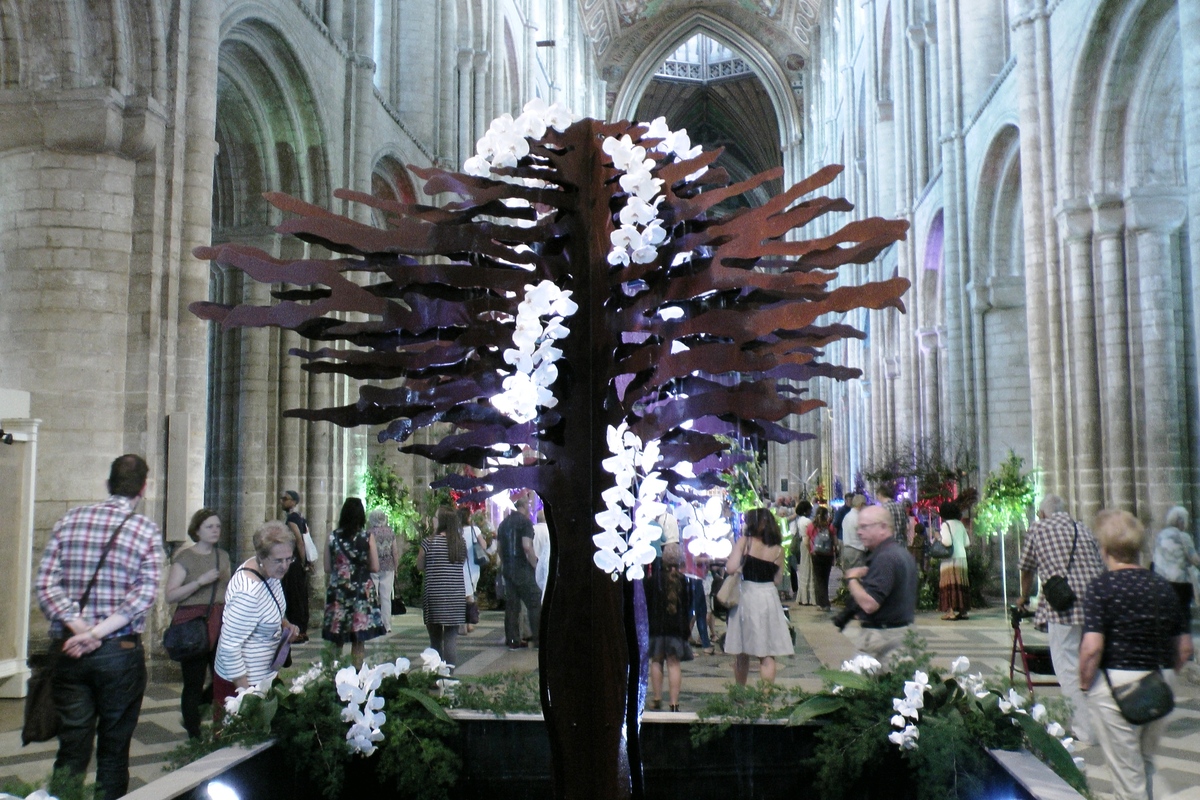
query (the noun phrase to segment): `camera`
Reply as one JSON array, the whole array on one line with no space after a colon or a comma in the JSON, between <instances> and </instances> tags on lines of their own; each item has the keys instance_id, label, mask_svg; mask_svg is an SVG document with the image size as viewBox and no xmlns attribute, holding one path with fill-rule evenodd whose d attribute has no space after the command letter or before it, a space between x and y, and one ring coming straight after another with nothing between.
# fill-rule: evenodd
<instances>
[{"instance_id":1,"label":"camera","mask_svg":"<svg viewBox=\"0 0 1200 800\"><path fill-rule=\"evenodd\" d=\"M852 596L848 596L844 608L837 613L832 619L834 626L841 632L849 622L854 619L859 610L859 606Z\"/></svg>"}]
</instances>

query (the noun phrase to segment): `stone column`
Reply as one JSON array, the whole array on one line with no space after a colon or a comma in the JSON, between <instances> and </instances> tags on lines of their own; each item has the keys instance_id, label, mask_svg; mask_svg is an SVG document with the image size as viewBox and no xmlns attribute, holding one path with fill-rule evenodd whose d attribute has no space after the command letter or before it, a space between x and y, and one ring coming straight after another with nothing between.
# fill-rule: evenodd
<instances>
[{"instance_id":1,"label":"stone column","mask_svg":"<svg viewBox=\"0 0 1200 800\"><path fill-rule=\"evenodd\" d=\"M1188 218L1187 225L1189 262L1194 273L1200 266L1200 2L1177 2L1176 6L1179 15L1183 117L1184 143L1186 155ZM1193 402L1200 403L1200 390L1196 376L1200 376L1200 311L1200 280L1191 280L1191 307L1193 311L1191 322L1192 356L1188 369L1193 377L1189 389L1193 394ZM1189 505L1193 512L1193 535L1200 527L1200 514L1195 513L1200 507L1200 477L1193 462L1192 492ZM1192 453L1200 453L1200 426L1193 425L1189 447Z\"/></svg>"},{"instance_id":2,"label":"stone column","mask_svg":"<svg viewBox=\"0 0 1200 800\"><path fill-rule=\"evenodd\" d=\"M928 111L926 67L926 30L924 25L916 24L908 26L907 32L912 52L912 112L909 117L914 135L912 153L915 170L915 187L918 191L928 183L929 177Z\"/></svg>"},{"instance_id":3,"label":"stone column","mask_svg":"<svg viewBox=\"0 0 1200 800\"><path fill-rule=\"evenodd\" d=\"M1159 521L1167 509L1184 500L1183 489L1188 476L1184 417L1180 414L1183 373L1183 353L1179 352L1177 330L1183 321L1175 314L1175 302L1182 285L1178 278L1177 245L1175 239L1187 215L1186 199L1182 193L1170 193L1159 190L1152 194L1136 193L1126 199L1127 225L1135 235L1137 259L1137 304L1142 318L1136 332L1141 348L1140 378L1143 397L1144 428L1142 440L1145 463L1146 496L1150 508L1138 507L1138 515L1144 522Z\"/></svg>"},{"instance_id":4,"label":"stone column","mask_svg":"<svg viewBox=\"0 0 1200 800\"><path fill-rule=\"evenodd\" d=\"M475 139L472 135L473 121L471 110L473 94L472 81L474 57L474 51L469 48L460 48L457 52L457 103L458 113L456 169L461 167L462 162L475 152Z\"/></svg>"},{"instance_id":5,"label":"stone column","mask_svg":"<svg viewBox=\"0 0 1200 800\"><path fill-rule=\"evenodd\" d=\"M1068 390L1072 412L1071 429L1073 436L1072 480L1075 490L1076 510L1083 519L1090 519L1101 508L1103 499L1100 465L1100 394L1097 371L1095 312L1092 260L1092 213L1087 201L1072 200L1064 203L1060 215L1060 227L1066 234L1069 261L1064 270L1069 283L1067 313L1070 335L1067 339L1070 368Z\"/></svg>"},{"instance_id":6,"label":"stone column","mask_svg":"<svg viewBox=\"0 0 1200 800\"><path fill-rule=\"evenodd\" d=\"M194 316L186 307L192 302L210 297L210 264L192 256L194 247L212 244L213 173L217 150L215 131L216 120L219 11L212 3L199 1L184 5L188 9L186 77L179 84L186 87L186 95L177 106L177 114L186 118L181 199L182 227L177 258L179 264L174 379L171 395L174 399L174 410L190 413L192 451L189 455L188 497L192 507L199 507L211 487L205 487L207 449L205 445L208 426L208 324Z\"/></svg>"},{"instance_id":7,"label":"stone column","mask_svg":"<svg viewBox=\"0 0 1200 800\"><path fill-rule=\"evenodd\" d=\"M941 330L937 328L921 328L916 331L915 336L920 350L920 376L922 399L920 419L922 437L937 447L941 438L939 392L939 361Z\"/></svg>"},{"instance_id":8,"label":"stone column","mask_svg":"<svg viewBox=\"0 0 1200 800\"><path fill-rule=\"evenodd\" d=\"M474 152L474 141L486 131L490 123L488 92L488 76L491 58L490 53L486 50L477 50L473 52L472 63L472 86L474 98L474 114L473 127L469 134L472 144L465 156L470 157Z\"/></svg>"},{"instance_id":9,"label":"stone column","mask_svg":"<svg viewBox=\"0 0 1200 800\"><path fill-rule=\"evenodd\" d=\"M1131 365L1129 355L1124 226L1125 211L1120 197L1113 195L1092 195L1091 202L1094 216L1093 231L1099 255L1097 306L1100 321L1101 356L1099 366L1105 377L1102 397L1104 488L1104 505L1129 509L1134 507L1134 459L1130 399Z\"/></svg>"},{"instance_id":10,"label":"stone column","mask_svg":"<svg viewBox=\"0 0 1200 800\"><path fill-rule=\"evenodd\" d=\"M1013 46L1017 56L1017 87L1020 130L1021 191L1025 246L1026 298L1030 369L1031 404L1033 420L1033 466L1039 470L1044 493L1060 493L1058 453L1055 444L1055 430L1050 301L1047 296L1051 288L1047 261L1045 216L1043 212L1043 175L1042 150L1052 146L1052 140L1043 143L1038 98L1037 45L1031 9L1042 0L1014 0Z\"/></svg>"}]
</instances>

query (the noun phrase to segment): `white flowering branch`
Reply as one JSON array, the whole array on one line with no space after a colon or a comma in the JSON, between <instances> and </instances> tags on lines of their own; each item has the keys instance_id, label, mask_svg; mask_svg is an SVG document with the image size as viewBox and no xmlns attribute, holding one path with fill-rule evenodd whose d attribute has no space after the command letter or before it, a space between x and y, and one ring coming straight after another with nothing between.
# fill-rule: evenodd
<instances>
[{"instance_id":1,"label":"white flowering branch","mask_svg":"<svg viewBox=\"0 0 1200 800\"><path fill-rule=\"evenodd\" d=\"M489 399L495 408L518 423L528 422L538 416L538 408L553 408L559 402L549 387L558 379L558 369L554 363L562 357L562 350L554 346L555 341L566 337L571 331L562 323L579 309L570 298L572 292L562 290L550 280L543 280L536 286L527 284L525 297L518 306L513 338L513 347L504 351L503 358L515 370L503 380L503 391ZM543 327L542 318L549 318Z\"/></svg>"},{"instance_id":2,"label":"white flowering branch","mask_svg":"<svg viewBox=\"0 0 1200 800\"><path fill-rule=\"evenodd\" d=\"M597 549L593 556L594 564L617 580L622 572L631 580L644 578L644 566L655 560L656 552L651 543L662 534L654 521L667 510L661 499L668 485L654 468L660 457L658 439L645 444L622 422L618 427L608 426L607 443L611 455L602 462L603 469L614 476L614 485L601 494L607 508L594 516L602 531L592 537Z\"/></svg>"}]
</instances>

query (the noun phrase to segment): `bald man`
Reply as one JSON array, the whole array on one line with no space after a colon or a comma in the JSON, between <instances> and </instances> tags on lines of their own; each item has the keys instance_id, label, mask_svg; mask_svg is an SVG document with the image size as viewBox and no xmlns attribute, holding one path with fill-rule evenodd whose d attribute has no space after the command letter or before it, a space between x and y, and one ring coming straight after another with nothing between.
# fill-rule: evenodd
<instances>
[{"instance_id":1,"label":"bald man","mask_svg":"<svg viewBox=\"0 0 1200 800\"><path fill-rule=\"evenodd\" d=\"M858 516L857 534L867 549L866 565L850 568L845 574L849 591L859 608L856 623L846 632L861 651L886 664L901 646L914 620L917 597L918 575L917 565L911 554L895 539L891 514L882 506L875 505L861 509Z\"/></svg>"}]
</instances>

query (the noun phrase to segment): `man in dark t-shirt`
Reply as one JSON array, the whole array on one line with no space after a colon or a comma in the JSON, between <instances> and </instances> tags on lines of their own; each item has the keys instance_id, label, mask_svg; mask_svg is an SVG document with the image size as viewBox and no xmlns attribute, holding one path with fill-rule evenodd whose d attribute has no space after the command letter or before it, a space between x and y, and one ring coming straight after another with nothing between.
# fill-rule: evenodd
<instances>
[{"instance_id":1,"label":"man in dark t-shirt","mask_svg":"<svg viewBox=\"0 0 1200 800\"><path fill-rule=\"evenodd\" d=\"M854 640L859 650L870 655L885 664L901 646L914 619L917 598L918 576L917 566L911 554L894 538L891 514L882 506L871 506L860 510L857 534L869 551L866 566L855 567L845 572L849 590L860 609L858 623L846 633Z\"/></svg>"},{"instance_id":2,"label":"man in dark t-shirt","mask_svg":"<svg viewBox=\"0 0 1200 800\"><path fill-rule=\"evenodd\" d=\"M299 494L295 491L287 490L280 494L280 505L286 516L285 521L296 540L295 559L290 565L281 582L287 604L286 619L299 628L299 635L293 639L293 643L302 643L308 640L307 631L310 619L309 579L309 564L306 557L306 549L303 536L308 530L306 519L298 511Z\"/></svg>"},{"instance_id":3,"label":"man in dark t-shirt","mask_svg":"<svg viewBox=\"0 0 1200 800\"><path fill-rule=\"evenodd\" d=\"M533 644L537 648L540 620L541 594L536 582L535 571L537 560L533 545L535 535L528 511L528 500L523 497L516 501L514 510L499 524L497 531L498 546L505 589L505 632L506 644L510 650L523 647L520 632L520 603L525 603L528 612Z\"/></svg>"}]
</instances>

